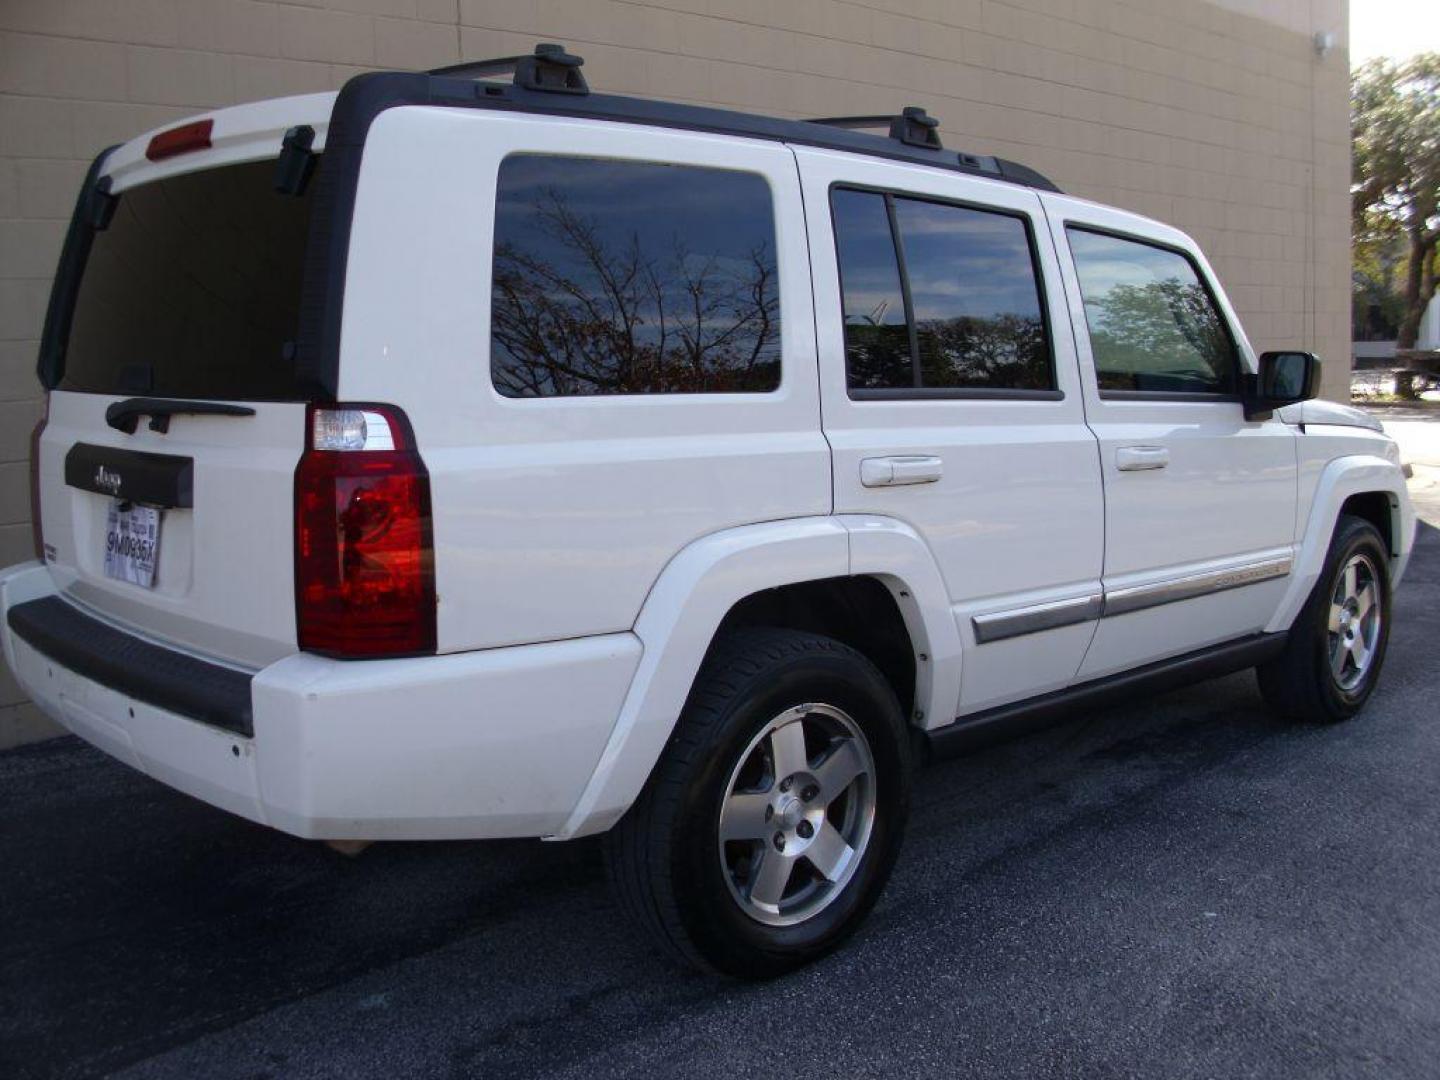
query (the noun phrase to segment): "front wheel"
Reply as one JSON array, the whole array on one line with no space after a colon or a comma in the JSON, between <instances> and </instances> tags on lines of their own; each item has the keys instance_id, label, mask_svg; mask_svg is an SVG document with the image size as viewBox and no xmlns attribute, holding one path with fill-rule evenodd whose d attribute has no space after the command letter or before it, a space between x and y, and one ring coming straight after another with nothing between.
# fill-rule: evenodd
<instances>
[{"instance_id":1,"label":"front wheel","mask_svg":"<svg viewBox=\"0 0 1440 1080\"><path fill-rule=\"evenodd\" d=\"M691 963L742 977L769 977L794 969L833 949L856 929L881 893L898 852L906 814L910 765L906 728L892 689L871 663L857 652L828 638L786 630L756 628L727 635L706 659L680 721L643 794L607 838L607 864L620 901L665 949Z\"/></svg>"},{"instance_id":2,"label":"front wheel","mask_svg":"<svg viewBox=\"0 0 1440 1080\"><path fill-rule=\"evenodd\" d=\"M1272 709L1288 718L1325 724L1348 719L1360 710L1377 684L1387 647L1391 604L1388 551L1376 527L1361 518L1345 515L1338 522L1322 574L1288 634L1283 652L1256 670L1262 694Z\"/></svg>"}]
</instances>

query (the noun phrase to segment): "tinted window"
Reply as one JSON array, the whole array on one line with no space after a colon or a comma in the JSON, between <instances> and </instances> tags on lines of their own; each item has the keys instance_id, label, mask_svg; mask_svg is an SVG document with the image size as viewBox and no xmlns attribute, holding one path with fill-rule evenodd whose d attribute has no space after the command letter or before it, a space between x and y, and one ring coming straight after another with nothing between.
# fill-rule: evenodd
<instances>
[{"instance_id":1,"label":"tinted window","mask_svg":"<svg viewBox=\"0 0 1440 1080\"><path fill-rule=\"evenodd\" d=\"M514 155L501 163L498 183L492 307L491 366L495 388L508 397L771 391L780 381L780 315L772 199L766 181L756 174L709 168L542 155Z\"/></svg>"},{"instance_id":2,"label":"tinted window","mask_svg":"<svg viewBox=\"0 0 1440 1080\"><path fill-rule=\"evenodd\" d=\"M874 193L837 189L832 197L843 297L848 384L852 388L898 388L915 386L914 368L898 263L884 196Z\"/></svg>"},{"instance_id":3,"label":"tinted window","mask_svg":"<svg viewBox=\"0 0 1440 1080\"><path fill-rule=\"evenodd\" d=\"M272 160L210 169L145 184L121 193L110 226L96 235L82 275L66 351L61 389L106 393L230 399L304 398L295 374L294 351L311 197L275 193Z\"/></svg>"},{"instance_id":4,"label":"tinted window","mask_svg":"<svg viewBox=\"0 0 1440 1080\"><path fill-rule=\"evenodd\" d=\"M1052 390L1050 359L1032 254L1024 221L1013 216L897 197L895 207L917 332L922 387Z\"/></svg>"},{"instance_id":5,"label":"tinted window","mask_svg":"<svg viewBox=\"0 0 1440 1080\"><path fill-rule=\"evenodd\" d=\"M1027 226L1022 219L1010 215L885 194L838 189L831 196L840 263L845 322L848 386L853 390L912 388L1048 391L1055 388L1040 294ZM892 217L899 234L899 251L891 227Z\"/></svg>"},{"instance_id":6,"label":"tinted window","mask_svg":"<svg viewBox=\"0 0 1440 1080\"><path fill-rule=\"evenodd\" d=\"M1078 273L1100 390L1233 393L1236 389L1236 349L1214 302L1190 260L1180 253L1136 241L1070 228L1067 235Z\"/></svg>"}]
</instances>

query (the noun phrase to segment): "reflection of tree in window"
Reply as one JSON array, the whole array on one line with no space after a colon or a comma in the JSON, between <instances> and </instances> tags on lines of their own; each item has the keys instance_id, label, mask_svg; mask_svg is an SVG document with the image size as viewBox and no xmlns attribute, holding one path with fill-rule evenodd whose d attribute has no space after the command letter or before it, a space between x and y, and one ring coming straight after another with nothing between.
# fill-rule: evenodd
<instances>
[{"instance_id":1,"label":"reflection of tree in window","mask_svg":"<svg viewBox=\"0 0 1440 1080\"><path fill-rule=\"evenodd\" d=\"M1039 318L1005 313L986 318L970 316L920 321L917 326L922 368L922 385L929 387L990 386L1023 389L1046 389L1050 387L1044 326Z\"/></svg>"},{"instance_id":2,"label":"reflection of tree in window","mask_svg":"<svg viewBox=\"0 0 1440 1080\"><path fill-rule=\"evenodd\" d=\"M1079 277L1099 387L1103 390L1125 390L1226 393L1234 390L1235 353L1231 339L1211 298L1190 262L1182 254L1134 241L1071 228L1069 238Z\"/></svg>"},{"instance_id":3,"label":"reflection of tree in window","mask_svg":"<svg viewBox=\"0 0 1440 1080\"><path fill-rule=\"evenodd\" d=\"M853 389L937 388L942 389L1049 390L1054 384L1029 236L1024 222L1017 216L919 199L840 189L831 195L841 263L849 387ZM905 279L902 283L896 239L889 226L892 212L904 257ZM906 300L913 314L917 356L912 359Z\"/></svg>"},{"instance_id":4,"label":"reflection of tree in window","mask_svg":"<svg viewBox=\"0 0 1440 1080\"><path fill-rule=\"evenodd\" d=\"M1085 302L1092 329L1092 344L1100 371L1101 389L1156 389L1156 378L1172 379L1178 389L1190 384L1201 390L1213 389L1227 381L1230 358L1230 343L1203 288L1197 283L1186 283L1173 279L1144 285L1116 285L1100 299Z\"/></svg>"},{"instance_id":5,"label":"reflection of tree in window","mask_svg":"<svg viewBox=\"0 0 1440 1080\"><path fill-rule=\"evenodd\" d=\"M499 392L514 397L632 393L752 392L773 390L779 383L779 302L769 194L763 178L718 170L559 158L510 158L502 168L492 300L492 376ZM684 212L673 186L689 186L696 206ZM506 167L519 164L507 185ZM548 177L559 182L537 185L534 180Z\"/></svg>"}]
</instances>

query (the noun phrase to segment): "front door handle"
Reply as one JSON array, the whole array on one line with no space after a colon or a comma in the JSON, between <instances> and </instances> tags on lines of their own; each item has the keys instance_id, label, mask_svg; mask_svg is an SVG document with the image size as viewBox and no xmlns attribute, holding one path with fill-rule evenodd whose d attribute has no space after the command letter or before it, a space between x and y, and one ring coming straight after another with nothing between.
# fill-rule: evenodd
<instances>
[{"instance_id":1,"label":"front door handle","mask_svg":"<svg viewBox=\"0 0 1440 1080\"><path fill-rule=\"evenodd\" d=\"M1118 448L1116 452L1116 464L1119 471L1145 471L1165 468L1169 463L1169 450L1162 446L1128 446Z\"/></svg>"},{"instance_id":2,"label":"front door handle","mask_svg":"<svg viewBox=\"0 0 1440 1080\"><path fill-rule=\"evenodd\" d=\"M862 486L870 487L912 485L934 483L942 477L943 465L941 457L926 455L900 455L862 459L860 469Z\"/></svg>"}]
</instances>

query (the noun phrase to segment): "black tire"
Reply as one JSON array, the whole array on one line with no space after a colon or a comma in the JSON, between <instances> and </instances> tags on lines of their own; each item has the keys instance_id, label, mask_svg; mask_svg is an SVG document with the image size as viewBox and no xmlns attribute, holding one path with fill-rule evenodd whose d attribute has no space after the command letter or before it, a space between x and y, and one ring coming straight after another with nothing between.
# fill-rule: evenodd
<instances>
[{"instance_id":1,"label":"black tire","mask_svg":"<svg viewBox=\"0 0 1440 1080\"><path fill-rule=\"evenodd\" d=\"M742 978L769 978L791 971L833 950L858 927L881 894L899 851L908 809L911 756L905 721L890 685L864 656L833 639L789 630L758 628L728 633L711 648L674 731L641 796L606 838L607 868L618 899L629 916L675 959ZM736 849L720 842L721 810L731 792L731 779L772 744L755 741L788 710L819 704L844 712L869 746L875 785L865 797L874 815L847 879L830 886L804 862L801 869L815 879L804 888L833 891L820 910L792 926L767 925L748 914L725 860ZM739 841L756 846L738 862L755 874L768 853L766 841ZM781 780L770 776L763 800L780 800ZM804 713L803 736L813 715Z\"/></svg>"},{"instance_id":2,"label":"black tire","mask_svg":"<svg viewBox=\"0 0 1440 1080\"><path fill-rule=\"evenodd\" d=\"M1388 641L1391 606L1388 549L1376 528L1364 519L1344 514L1338 521L1320 578L1288 633L1284 650L1275 658L1256 668L1261 694L1272 710L1288 719L1312 723L1336 723L1353 717L1364 705L1378 681ZM1371 658L1363 673L1349 672L1354 685L1345 685L1332 671L1332 635L1330 625L1332 601L1347 566L1356 558L1368 560L1379 596L1379 610Z\"/></svg>"}]
</instances>

